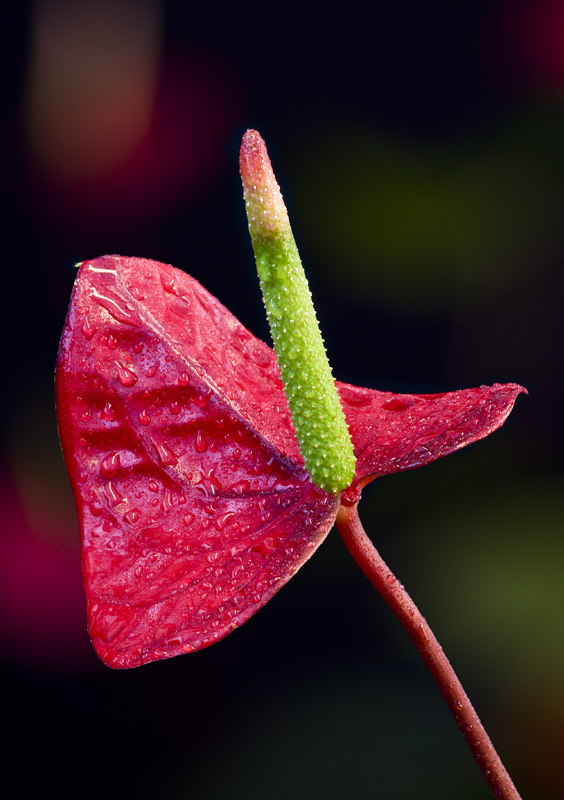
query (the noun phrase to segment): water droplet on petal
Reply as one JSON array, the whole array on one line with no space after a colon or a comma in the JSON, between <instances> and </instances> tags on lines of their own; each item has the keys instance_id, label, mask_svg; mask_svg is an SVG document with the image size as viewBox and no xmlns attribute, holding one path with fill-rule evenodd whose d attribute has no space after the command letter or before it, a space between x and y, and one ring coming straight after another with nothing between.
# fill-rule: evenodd
<instances>
[{"instance_id":1,"label":"water droplet on petal","mask_svg":"<svg viewBox=\"0 0 564 800\"><path fill-rule=\"evenodd\" d=\"M138 378L136 374L131 370L124 367L116 361L115 363L117 368L117 378L121 384L125 387L131 387L137 382Z\"/></svg>"},{"instance_id":2,"label":"water droplet on petal","mask_svg":"<svg viewBox=\"0 0 564 800\"><path fill-rule=\"evenodd\" d=\"M91 293L97 304L105 309L116 321L139 327L139 321L129 308L121 297L114 295L107 290L105 295L100 295L92 286Z\"/></svg>"},{"instance_id":3,"label":"water droplet on petal","mask_svg":"<svg viewBox=\"0 0 564 800\"><path fill-rule=\"evenodd\" d=\"M274 540L270 537L266 537L266 538L259 542L255 544L251 547L251 551L259 552L262 557L265 558L269 555L275 552Z\"/></svg>"},{"instance_id":4,"label":"water droplet on petal","mask_svg":"<svg viewBox=\"0 0 564 800\"><path fill-rule=\"evenodd\" d=\"M87 410L81 414L81 419L85 422L87 422L91 420L92 414L91 410Z\"/></svg>"},{"instance_id":5,"label":"water droplet on petal","mask_svg":"<svg viewBox=\"0 0 564 800\"><path fill-rule=\"evenodd\" d=\"M145 426L149 424L151 420L150 416L147 411L148 410L143 409L139 414L138 416L139 422Z\"/></svg>"},{"instance_id":6,"label":"water droplet on petal","mask_svg":"<svg viewBox=\"0 0 564 800\"><path fill-rule=\"evenodd\" d=\"M139 301L143 301L146 297L146 293L142 292L140 288L136 286L132 286L130 290L134 298Z\"/></svg>"},{"instance_id":7,"label":"water droplet on petal","mask_svg":"<svg viewBox=\"0 0 564 800\"><path fill-rule=\"evenodd\" d=\"M154 377L156 374L158 369L158 365L154 364L147 370L146 375L148 377Z\"/></svg>"},{"instance_id":8,"label":"water droplet on petal","mask_svg":"<svg viewBox=\"0 0 564 800\"><path fill-rule=\"evenodd\" d=\"M218 532L223 531L226 525L229 521L234 515L234 512L228 512L215 519L214 526Z\"/></svg>"},{"instance_id":9,"label":"water droplet on petal","mask_svg":"<svg viewBox=\"0 0 564 800\"><path fill-rule=\"evenodd\" d=\"M106 343L108 348L112 350L115 350L117 346L117 340L115 336L111 335L108 338Z\"/></svg>"},{"instance_id":10,"label":"water droplet on petal","mask_svg":"<svg viewBox=\"0 0 564 800\"><path fill-rule=\"evenodd\" d=\"M190 381L189 380L189 375L187 372L183 372L178 376L177 381L179 385L184 386L188 386Z\"/></svg>"},{"instance_id":11,"label":"water droplet on petal","mask_svg":"<svg viewBox=\"0 0 564 800\"><path fill-rule=\"evenodd\" d=\"M176 415L180 412L180 407L181 409L180 403L176 401L172 401L174 402L171 402L170 407L171 414Z\"/></svg>"},{"instance_id":12,"label":"water droplet on petal","mask_svg":"<svg viewBox=\"0 0 564 800\"><path fill-rule=\"evenodd\" d=\"M154 439L153 443L161 461L165 465L174 465L178 462L178 457L170 447L165 443Z\"/></svg>"},{"instance_id":13,"label":"water droplet on petal","mask_svg":"<svg viewBox=\"0 0 564 800\"><path fill-rule=\"evenodd\" d=\"M210 398L212 393L211 387L209 390L198 397L195 401L197 405L201 408L205 407Z\"/></svg>"},{"instance_id":14,"label":"water droplet on petal","mask_svg":"<svg viewBox=\"0 0 564 800\"><path fill-rule=\"evenodd\" d=\"M220 481L214 476L214 471L215 470L211 469L208 477L210 484L212 494L214 494L222 489L222 485Z\"/></svg>"},{"instance_id":15,"label":"water droplet on petal","mask_svg":"<svg viewBox=\"0 0 564 800\"><path fill-rule=\"evenodd\" d=\"M103 410L101 411L100 416L103 419L110 422L115 420L116 413L112 405L108 401L105 405Z\"/></svg>"},{"instance_id":16,"label":"water droplet on petal","mask_svg":"<svg viewBox=\"0 0 564 800\"><path fill-rule=\"evenodd\" d=\"M103 459L100 465L100 474L104 477L108 479L115 477L121 466L120 455L119 451L108 455Z\"/></svg>"},{"instance_id":17,"label":"water droplet on petal","mask_svg":"<svg viewBox=\"0 0 564 800\"><path fill-rule=\"evenodd\" d=\"M148 489L152 492L158 492L159 487L157 483L155 481L151 480L148 484Z\"/></svg>"},{"instance_id":18,"label":"water droplet on petal","mask_svg":"<svg viewBox=\"0 0 564 800\"><path fill-rule=\"evenodd\" d=\"M133 524L139 520L141 516L141 513L139 509L131 509L124 514L124 519L130 523Z\"/></svg>"},{"instance_id":19,"label":"water droplet on petal","mask_svg":"<svg viewBox=\"0 0 564 800\"><path fill-rule=\"evenodd\" d=\"M144 345L142 342L138 342L133 345L133 351L138 354L143 350Z\"/></svg>"},{"instance_id":20,"label":"water droplet on petal","mask_svg":"<svg viewBox=\"0 0 564 800\"><path fill-rule=\"evenodd\" d=\"M242 480L237 483L233 485L232 490L237 493L242 494L248 492L250 489L250 482L247 480Z\"/></svg>"},{"instance_id":21,"label":"water droplet on petal","mask_svg":"<svg viewBox=\"0 0 564 800\"><path fill-rule=\"evenodd\" d=\"M106 493L110 502L112 506L118 505L119 503L123 502L124 498L119 491L111 481L109 481L105 488Z\"/></svg>"},{"instance_id":22,"label":"water droplet on petal","mask_svg":"<svg viewBox=\"0 0 564 800\"><path fill-rule=\"evenodd\" d=\"M188 512L183 518L184 524L189 525L193 522L194 518L195 518L193 514Z\"/></svg>"},{"instance_id":23,"label":"water droplet on petal","mask_svg":"<svg viewBox=\"0 0 564 800\"><path fill-rule=\"evenodd\" d=\"M198 453L201 453L206 451L208 447L207 441L202 430L198 430L196 435L195 448Z\"/></svg>"},{"instance_id":24,"label":"water droplet on petal","mask_svg":"<svg viewBox=\"0 0 564 800\"><path fill-rule=\"evenodd\" d=\"M96 332L96 330L88 318L86 318L83 324L81 329L84 336L90 341Z\"/></svg>"},{"instance_id":25,"label":"water droplet on petal","mask_svg":"<svg viewBox=\"0 0 564 800\"><path fill-rule=\"evenodd\" d=\"M160 270L160 276L161 284L164 290L169 293L173 294L177 293L175 281L175 277L171 275Z\"/></svg>"},{"instance_id":26,"label":"water droplet on petal","mask_svg":"<svg viewBox=\"0 0 564 800\"><path fill-rule=\"evenodd\" d=\"M387 582L391 584L395 583L396 581L396 577L392 574L388 574L386 577Z\"/></svg>"}]
</instances>

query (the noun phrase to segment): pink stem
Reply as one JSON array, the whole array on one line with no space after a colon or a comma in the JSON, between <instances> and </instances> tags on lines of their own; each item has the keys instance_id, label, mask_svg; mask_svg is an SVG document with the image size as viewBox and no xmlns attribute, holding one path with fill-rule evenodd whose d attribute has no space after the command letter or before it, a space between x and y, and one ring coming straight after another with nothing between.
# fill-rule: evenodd
<instances>
[{"instance_id":1,"label":"pink stem","mask_svg":"<svg viewBox=\"0 0 564 800\"><path fill-rule=\"evenodd\" d=\"M478 765L489 784L495 797L504 800L522 800L466 694L457 676L429 626L402 585L388 568L364 530L355 505L341 505L336 520L336 525L346 545L356 562L399 619L417 648L444 697Z\"/></svg>"}]
</instances>

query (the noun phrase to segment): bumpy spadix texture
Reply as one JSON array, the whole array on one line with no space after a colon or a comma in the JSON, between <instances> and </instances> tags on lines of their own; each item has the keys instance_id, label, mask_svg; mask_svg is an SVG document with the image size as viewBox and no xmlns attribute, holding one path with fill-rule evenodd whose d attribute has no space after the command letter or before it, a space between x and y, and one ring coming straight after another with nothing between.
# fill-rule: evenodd
<instances>
[{"instance_id":1,"label":"bumpy spadix texture","mask_svg":"<svg viewBox=\"0 0 564 800\"><path fill-rule=\"evenodd\" d=\"M357 501L362 485L376 476L424 465L490 433L506 419L521 388L511 383L430 396L398 395L337 383L337 387L354 444L357 471L349 489L337 497L315 486L305 468L293 429L274 351L253 336L194 279L170 266L142 259L109 256L82 263L76 280L60 346L56 377L57 415L62 446L77 505L81 534L82 562L90 635L99 657L109 666L123 668L198 650L220 640L262 607L316 550L332 526L340 503Z\"/></svg>"},{"instance_id":2,"label":"bumpy spadix texture","mask_svg":"<svg viewBox=\"0 0 564 800\"><path fill-rule=\"evenodd\" d=\"M347 488L354 478L355 462L352 444L323 343L307 282L279 187L275 179L264 142L256 131L248 130L244 137L241 148L240 163L246 208L259 277L272 337L297 437L306 466L315 484L325 491L336 493Z\"/></svg>"}]
</instances>

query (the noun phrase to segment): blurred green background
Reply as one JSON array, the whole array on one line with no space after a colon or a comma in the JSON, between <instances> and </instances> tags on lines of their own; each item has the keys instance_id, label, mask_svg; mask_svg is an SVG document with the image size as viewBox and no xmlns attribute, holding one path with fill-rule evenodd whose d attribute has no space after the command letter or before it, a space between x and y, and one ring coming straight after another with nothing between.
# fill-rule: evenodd
<instances>
[{"instance_id":1,"label":"blurred green background","mask_svg":"<svg viewBox=\"0 0 564 800\"><path fill-rule=\"evenodd\" d=\"M243 207L237 161L240 138L248 126L263 133L289 209L336 377L356 384L398 391L435 392L508 380L527 386L507 424L490 439L419 471L383 478L366 489L360 516L381 553L412 594L445 648L523 796L530 800L563 798L563 664L562 353L564 4L561 0L441 2L157 2L153 0L5 0L1 1L3 358L0 573L0 639L2 663L2 797L11 800L38 798L219 800L380 798L400 800L486 800L490 793L412 644L346 552L336 531L283 591L240 631L201 653L118 673L101 666L88 642L74 507L58 444L52 386L56 355L77 261L108 253L149 257L186 269L231 309L253 333L268 340Z\"/></svg>"}]
</instances>

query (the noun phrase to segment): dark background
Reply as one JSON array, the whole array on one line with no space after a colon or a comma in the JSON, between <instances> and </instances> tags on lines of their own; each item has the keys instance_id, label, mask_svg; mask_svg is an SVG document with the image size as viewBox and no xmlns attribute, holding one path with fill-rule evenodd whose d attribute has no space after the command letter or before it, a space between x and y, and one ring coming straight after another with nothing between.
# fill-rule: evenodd
<instances>
[{"instance_id":1,"label":"dark background","mask_svg":"<svg viewBox=\"0 0 564 800\"><path fill-rule=\"evenodd\" d=\"M223 800L376 798L477 800L490 795L437 691L402 629L351 560L335 531L291 583L241 630L206 651L129 671L111 671L98 662L87 637L74 507L57 442L52 383L56 354L77 261L108 253L149 257L187 270L230 308L252 332L268 340L242 202L237 156L243 130L252 126L263 134L289 208L336 378L376 388L427 393L508 380L528 387L503 429L486 441L422 470L382 479L365 492L361 512L366 529L431 623L526 800L562 798L562 210L563 3L551 0L504 2L187 2L1 1L2 43L2 538L0 542L0 608L2 659L2 798Z\"/></svg>"}]
</instances>

